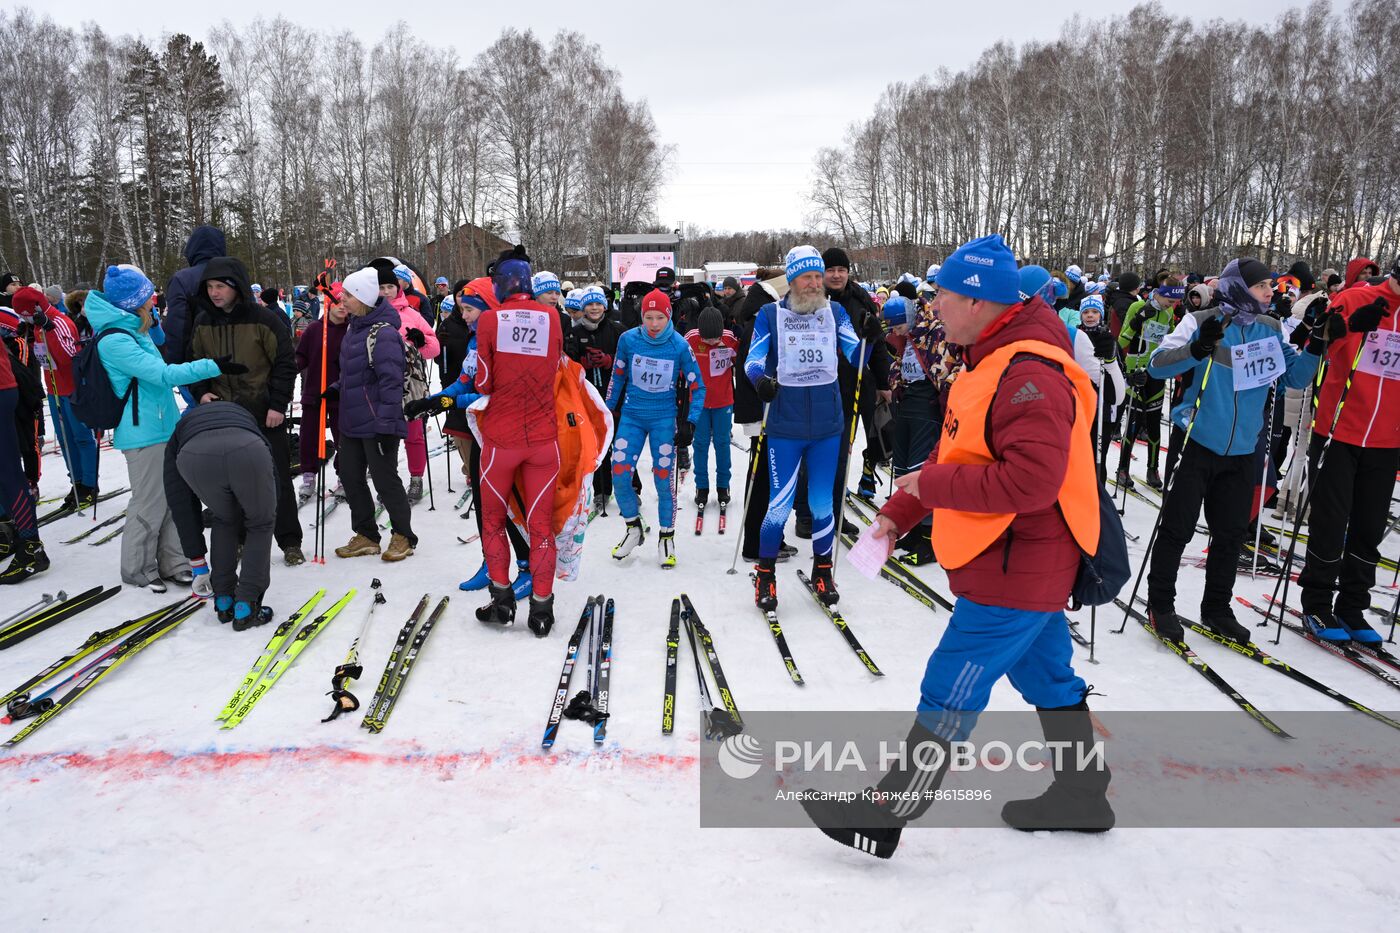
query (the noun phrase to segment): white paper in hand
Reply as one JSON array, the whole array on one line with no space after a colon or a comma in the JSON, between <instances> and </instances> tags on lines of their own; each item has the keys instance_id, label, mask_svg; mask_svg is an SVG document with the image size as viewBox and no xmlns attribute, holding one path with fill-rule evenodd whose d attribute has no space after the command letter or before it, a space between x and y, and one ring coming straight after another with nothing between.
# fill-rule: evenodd
<instances>
[{"instance_id":1,"label":"white paper in hand","mask_svg":"<svg viewBox=\"0 0 1400 933\"><path fill-rule=\"evenodd\" d=\"M874 579L879 575L880 570L893 551L891 536L878 538L874 536L875 525L871 525L865 529L845 554L846 559L860 573L867 578Z\"/></svg>"}]
</instances>

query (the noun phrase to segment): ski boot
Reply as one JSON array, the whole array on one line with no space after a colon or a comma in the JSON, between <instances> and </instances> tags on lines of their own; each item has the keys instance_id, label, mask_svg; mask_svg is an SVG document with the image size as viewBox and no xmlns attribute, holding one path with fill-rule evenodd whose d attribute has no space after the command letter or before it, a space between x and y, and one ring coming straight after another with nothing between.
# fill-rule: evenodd
<instances>
[{"instance_id":1,"label":"ski boot","mask_svg":"<svg viewBox=\"0 0 1400 933\"><path fill-rule=\"evenodd\" d=\"M899 558L900 562L912 566L921 566L936 563L936 557L930 541L931 526L919 525L912 532L900 540L905 548L906 552L903 556ZM906 542L905 539L913 539Z\"/></svg>"},{"instance_id":2,"label":"ski boot","mask_svg":"<svg viewBox=\"0 0 1400 933\"><path fill-rule=\"evenodd\" d=\"M480 622L506 626L510 626L514 624L516 610L516 601L510 586L501 586L491 583L489 587L491 602L477 609L476 616Z\"/></svg>"},{"instance_id":3,"label":"ski boot","mask_svg":"<svg viewBox=\"0 0 1400 933\"><path fill-rule=\"evenodd\" d=\"M1147 470L1146 479L1147 485L1157 490L1163 489L1163 483L1157 469L1150 465Z\"/></svg>"},{"instance_id":4,"label":"ski boot","mask_svg":"<svg viewBox=\"0 0 1400 933\"><path fill-rule=\"evenodd\" d=\"M674 529L664 529L659 530L658 547L659 565L664 569L674 569L677 563L674 540Z\"/></svg>"},{"instance_id":5,"label":"ski boot","mask_svg":"<svg viewBox=\"0 0 1400 933\"><path fill-rule=\"evenodd\" d=\"M517 561L518 576L511 586L516 601L522 601L533 594L533 584L528 561Z\"/></svg>"},{"instance_id":6,"label":"ski boot","mask_svg":"<svg viewBox=\"0 0 1400 933\"><path fill-rule=\"evenodd\" d=\"M234 598L230 595L216 595L214 599L215 610L218 621L222 624L227 624L232 622L234 617Z\"/></svg>"},{"instance_id":7,"label":"ski boot","mask_svg":"<svg viewBox=\"0 0 1400 933\"><path fill-rule=\"evenodd\" d=\"M315 474L303 474L301 483L297 493L298 507L303 506L309 502L313 497L315 493Z\"/></svg>"},{"instance_id":8,"label":"ski boot","mask_svg":"<svg viewBox=\"0 0 1400 933\"><path fill-rule=\"evenodd\" d=\"M239 601L234 604L232 626L234 631L243 631L250 628L262 625L272 620L274 614L272 608L253 603Z\"/></svg>"},{"instance_id":9,"label":"ski boot","mask_svg":"<svg viewBox=\"0 0 1400 933\"><path fill-rule=\"evenodd\" d=\"M1249 630L1238 622L1229 608L1211 608L1201 607L1201 624L1217 634L1241 645L1246 645L1250 644L1251 639Z\"/></svg>"},{"instance_id":10,"label":"ski boot","mask_svg":"<svg viewBox=\"0 0 1400 933\"><path fill-rule=\"evenodd\" d=\"M873 502L876 494L876 478L872 464L866 462L863 466L856 494L860 498Z\"/></svg>"},{"instance_id":11,"label":"ski boot","mask_svg":"<svg viewBox=\"0 0 1400 933\"><path fill-rule=\"evenodd\" d=\"M1148 617L1154 630L1159 637L1167 639L1175 643L1183 643L1184 635L1184 630L1180 619L1172 609L1150 609L1148 611Z\"/></svg>"},{"instance_id":12,"label":"ski boot","mask_svg":"<svg viewBox=\"0 0 1400 933\"><path fill-rule=\"evenodd\" d=\"M835 606L839 601L839 597L833 577L831 555L814 556L812 565L811 580L812 586L819 600L826 606Z\"/></svg>"},{"instance_id":13,"label":"ski boot","mask_svg":"<svg viewBox=\"0 0 1400 933\"><path fill-rule=\"evenodd\" d=\"M795 536L801 539L812 539L812 518L800 516L796 519L795 526Z\"/></svg>"},{"instance_id":14,"label":"ski boot","mask_svg":"<svg viewBox=\"0 0 1400 933\"><path fill-rule=\"evenodd\" d=\"M40 540L35 539L17 539L14 544L14 556L10 563L0 575L0 585L16 584L49 569L50 561Z\"/></svg>"},{"instance_id":15,"label":"ski boot","mask_svg":"<svg viewBox=\"0 0 1400 933\"><path fill-rule=\"evenodd\" d=\"M721 509L727 508L730 502L730 495L728 487L716 487L716 499L718 504Z\"/></svg>"},{"instance_id":16,"label":"ski boot","mask_svg":"<svg viewBox=\"0 0 1400 933\"><path fill-rule=\"evenodd\" d=\"M694 502L697 510L702 511L707 507L709 498L709 488L697 488L695 492L695 497Z\"/></svg>"},{"instance_id":17,"label":"ski boot","mask_svg":"<svg viewBox=\"0 0 1400 933\"><path fill-rule=\"evenodd\" d=\"M1383 642L1381 636L1365 621L1363 613L1357 610L1337 610L1335 614L1335 619L1348 633L1352 640L1364 645L1379 645Z\"/></svg>"},{"instance_id":18,"label":"ski boot","mask_svg":"<svg viewBox=\"0 0 1400 933\"><path fill-rule=\"evenodd\" d=\"M549 635L554 623L553 605L554 601L553 594L546 597L531 596L527 625L536 637L543 638Z\"/></svg>"},{"instance_id":19,"label":"ski boot","mask_svg":"<svg viewBox=\"0 0 1400 933\"><path fill-rule=\"evenodd\" d=\"M780 543L779 553L776 559L779 562L784 562L797 554L799 550L794 546L790 545L785 542Z\"/></svg>"},{"instance_id":20,"label":"ski boot","mask_svg":"<svg viewBox=\"0 0 1400 933\"><path fill-rule=\"evenodd\" d=\"M777 610L777 600L775 566L776 560L772 558L759 558L755 576L755 603L761 611L767 612Z\"/></svg>"},{"instance_id":21,"label":"ski boot","mask_svg":"<svg viewBox=\"0 0 1400 933\"><path fill-rule=\"evenodd\" d=\"M1119 488L1124 488L1130 490L1136 488L1127 469L1121 469L1117 472L1115 480L1116 484Z\"/></svg>"},{"instance_id":22,"label":"ski boot","mask_svg":"<svg viewBox=\"0 0 1400 933\"><path fill-rule=\"evenodd\" d=\"M459 590L470 592L486 588L490 582L489 572L485 561L483 561L477 573L471 578L459 584Z\"/></svg>"},{"instance_id":23,"label":"ski boot","mask_svg":"<svg viewBox=\"0 0 1400 933\"><path fill-rule=\"evenodd\" d=\"M1323 612L1314 614L1304 614L1303 619L1303 625L1312 635L1324 641L1335 644L1344 644L1350 642L1352 638L1351 633L1345 625L1332 613Z\"/></svg>"},{"instance_id":24,"label":"ski boot","mask_svg":"<svg viewBox=\"0 0 1400 933\"><path fill-rule=\"evenodd\" d=\"M421 501L424 496L424 488L422 476L411 476L407 492L407 496L410 502L415 504Z\"/></svg>"},{"instance_id":25,"label":"ski boot","mask_svg":"<svg viewBox=\"0 0 1400 933\"><path fill-rule=\"evenodd\" d=\"M1116 817L1106 797L1106 790L1111 778L1111 772L1101 758L1089 754L1095 744L1094 731L1087 703L1082 701L1074 706L1059 708L1037 708L1048 747L1062 750L1052 760L1056 763L1054 780L1048 789L1037 798L1007 801L1000 814L1007 824L1021 831L1056 831L1105 832L1114 826ZM1083 770L1075 770L1084 755L1090 757Z\"/></svg>"},{"instance_id":26,"label":"ski boot","mask_svg":"<svg viewBox=\"0 0 1400 933\"><path fill-rule=\"evenodd\" d=\"M638 517L627 521L626 530L623 540L612 550L612 557L616 560L622 560L629 556L635 548L644 542L645 536L641 518Z\"/></svg>"}]
</instances>

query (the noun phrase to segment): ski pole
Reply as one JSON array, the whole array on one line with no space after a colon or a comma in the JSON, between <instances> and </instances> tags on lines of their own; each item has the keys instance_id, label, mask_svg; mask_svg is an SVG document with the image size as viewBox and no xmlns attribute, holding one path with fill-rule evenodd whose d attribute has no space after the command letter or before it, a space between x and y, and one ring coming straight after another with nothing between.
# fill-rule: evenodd
<instances>
[{"instance_id":1,"label":"ski pole","mask_svg":"<svg viewBox=\"0 0 1400 933\"><path fill-rule=\"evenodd\" d=\"M359 679L362 673L362 667L359 662L359 645L367 633L376 608L386 602L379 578L374 578L370 586L374 596L366 611L365 617L360 629L352 642L344 662L337 666L332 676L332 690L327 694L332 697L335 705L331 714L321 722L328 722L337 718L343 713L353 712L359 708L360 704L358 700L347 688L349 681Z\"/></svg>"},{"instance_id":2,"label":"ski pole","mask_svg":"<svg viewBox=\"0 0 1400 933\"><path fill-rule=\"evenodd\" d=\"M44 593L40 599L32 603L10 616L0 621L0 628L4 628L12 622L25 617L44 606L53 602L56 598L51 594ZM64 592L60 591L58 599L66 599Z\"/></svg>"},{"instance_id":3,"label":"ski pole","mask_svg":"<svg viewBox=\"0 0 1400 933\"><path fill-rule=\"evenodd\" d=\"M430 504L429 511L435 511L435 504L430 464L425 464L425 472L427 476ZM424 445L426 450L427 426L430 419L425 414L421 422L423 427L424 441ZM445 456L445 458L450 460L450 456Z\"/></svg>"},{"instance_id":4,"label":"ski pole","mask_svg":"<svg viewBox=\"0 0 1400 933\"><path fill-rule=\"evenodd\" d=\"M759 462L763 456L766 431L766 422L769 406L765 402L759 432L750 453L750 466L746 480L740 532L736 537L734 556L727 574L732 575L737 574L737 566L747 526L747 516L753 484L754 484Z\"/></svg>"},{"instance_id":5,"label":"ski pole","mask_svg":"<svg viewBox=\"0 0 1400 933\"><path fill-rule=\"evenodd\" d=\"M1257 510L1255 519L1256 531L1253 552L1251 558L1251 580L1256 579L1260 545L1262 540L1262 526L1264 499L1264 489L1266 485L1271 455L1271 444L1266 442L1264 452L1259 489L1257 496ZM1264 426L1267 431L1272 422L1274 404L1276 393L1271 385L1265 412Z\"/></svg>"}]
</instances>

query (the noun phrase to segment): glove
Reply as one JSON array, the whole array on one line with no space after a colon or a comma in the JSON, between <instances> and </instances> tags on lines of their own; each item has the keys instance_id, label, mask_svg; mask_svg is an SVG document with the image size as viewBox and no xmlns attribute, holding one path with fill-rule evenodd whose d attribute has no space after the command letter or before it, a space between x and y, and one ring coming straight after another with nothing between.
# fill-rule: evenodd
<instances>
[{"instance_id":1,"label":"glove","mask_svg":"<svg viewBox=\"0 0 1400 933\"><path fill-rule=\"evenodd\" d=\"M1287 294L1279 294L1275 299L1272 305L1271 310L1274 316L1281 320L1284 320L1291 316L1293 303Z\"/></svg>"},{"instance_id":2,"label":"glove","mask_svg":"<svg viewBox=\"0 0 1400 933\"><path fill-rule=\"evenodd\" d=\"M406 340L420 350L424 347L426 342L424 334L419 330L415 328L409 328L406 333Z\"/></svg>"},{"instance_id":3,"label":"glove","mask_svg":"<svg viewBox=\"0 0 1400 933\"><path fill-rule=\"evenodd\" d=\"M32 325L35 329L40 330L49 331L53 329L54 325L47 317L47 316L41 309L37 309L33 312L32 319Z\"/></svg>"},{"instance_id":4,"label":"glove","mask_svg":"<svg viewBox=\"0 0 1400 933\"><path fill-rule=\"evenodd\" d=\"M613 360L611 356L597 347L589 347L584 354L584 360L587 368L594 369L605 369L611 367Z\"/></svg>"},{"instance_id":5,"label":"glove","mask_svg":"<svg viewBox=\"0 0 1400 933\"><path fill-rule=\"evenodd\" d=\"M1111 332L1106 328L1100 327L1085 331L1094 347L1094 354L1098 359L1109 360L1115 358L1116 344Z\"/></svg>"},{"instance_id":6,"label":"glove","mask_svg":"<svg viewBox=\"0 0 1400 933\"><path fill-rule=\"evenodd\" d=\"M223 356L215 359L221 374L226 375L242 375L249 372L249 367L240 363L234 362L231 356Z\"/></svg>"},{"instance_id":7,"label":"glove","mask_svg":"<svg viewBox=\"0 0 1400 933\"><path fill-rule=\"evenodd\" d=\"M1134 314L1129 324L1129 328L1135 332L1140 333L1142 326L1152 316L1152 307L1150 302L1147 302Z\"/></svg>"},{"instance_id":8,"label":"glove","mask_svg":"<svg viewBox=\"0 0 1400 933\"><path fill-rule=\"evenodd\" d=\"M1296 348L1301 351L1305 351L1312 337L1312 332L1313 328L1304 320L1299 322L1289 337L1289 342Z\"/></svg>"},{"instance_id":9,"label":"glove","mask_svg":"<svg viewBox=\"0 0 1400 933\"><path fill-rule=\"evenodd\" d=\"M1329 300L1325 297L1315 299L1309 303L1301 321L1311 329L1316 329L1325 318L1329 307Z\"/></svg>"},{"instance_id":10,"label":"glove","mask_svg":"<svg viewBox=\"0 0 1400 933\"><path fill-rule=\"evenodd\" d=\"M768 376L764 376L756 383L756 391L761 401L767 403L773 401L777 394L779 386L777 380Z\"/></svg>"},{"instance_id":11,"label":"glove","mask_svg":"<svg viewBox=\"0 0 1400 933\"><path fill-rule=\"evenodd\" d=\"M1149 375L1145 367L1139 368L1127 374L1127 383L1134 388L1140 388L1144 386L1148 380Z\"/></svg>"},{"instance_id":12,"label":"glove","mask_svg":"<svg viewBox=\"0 0 1400 933\"><path fill-rule=\"evenodd\" d=\"M404 405L404 414L407 419L414 419L432 413L449 409L456 403L452 396L436 395L409 402Z\"/></svg>"},{"instance_id":13,"label":"glove","mask_svg":"<svg viewBox=\"0 0 1400 933\"><path fill-rule=\"evenodd\" d=\"M1369 333L1376 330L1382 318L1389 314L1387 302L1384 298L1378 298L1371 303L1353 311L1348 320L1348 330L1353 333Z\"/></svg>"},{"instance_id":14,"label":"glove","mask_svg":"<svg viewBox=\"0 0 1400 933\"><path fill-rule=\"evenodd\" d=\"M193 576L192 585L192 592L197 598L206 599L212 597L213 593L212 580L206 560L202 558L198 558L190 562Z\"/></svg>"},{"instance_id":15,"label":"glove","mask_svg":"<svg viewBox=\"0 0 1400 933\"><path fill-rule=\"evenodd\" d=\"M689 446L693 441L695 430L695 424L689 421L684 421L678 426L675 437L675 446L679 448L684 448Z\"/></svg>"},{"instance_id":16,"label":"glove","mask_svg":"<svg viewBox=\"0 0 1400 933\"><path fill-rule=\"evenodd\" d=\"M881 338L884 334L884 330L882 322L879 315L873 314L867 314L864 321L861 332L861 336L867 343L871 343Z\"/></svg>"},{"instance_id":17,"label":"glove","mask_svg":"<svg viewBox=\"0 0 1400 933\"><path fill-rule=\"evenodd\" d=\"M1198 328L1196 336L1189 347L1192 356L1197 360L1203 360L1212 354L1216 346L1224 335L1224 324L1218 317L1211 317L1204 321Z\"/></svg>"},{"instance_id":18,"label":"glove","mask_svg":"<svg viewBox=\"0 0 1400 933\"><path fill-rule=\"evenodd\" d=\"M337 401L340 395L339 385L333 384L327 387L319 397L333 403Z\"/></svg>"}]
</instances>

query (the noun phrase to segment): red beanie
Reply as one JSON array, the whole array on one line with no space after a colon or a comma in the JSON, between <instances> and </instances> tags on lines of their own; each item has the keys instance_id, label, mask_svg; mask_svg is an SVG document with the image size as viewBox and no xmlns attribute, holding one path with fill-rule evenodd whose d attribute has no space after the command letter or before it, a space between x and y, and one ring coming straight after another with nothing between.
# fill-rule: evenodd
<instances>
[{"instance_id":1,"label":"red beanie","mask_svg":"<svg viewBox=\"0 0 1400 933\"><path fill-rule=\"evenodd\" d=\"M641 307L643 313L650 311L662 311L670 318L672 311L670 300L666 293L659 289L654 289L644 296Z\"/></svg>"},{"instance_id":2,"label":"red beanie","mask_svg":"<svg viewBox=\"0 0 1400 933\"><path fill-rule=\"evenodd\" d=\"M35 310L40 308L48 310L50 305L45 295L40 290L27 286L15 292L11 300L14 311L21 315L27 316L32 315Z\"/></svg>"}]
</instances>

